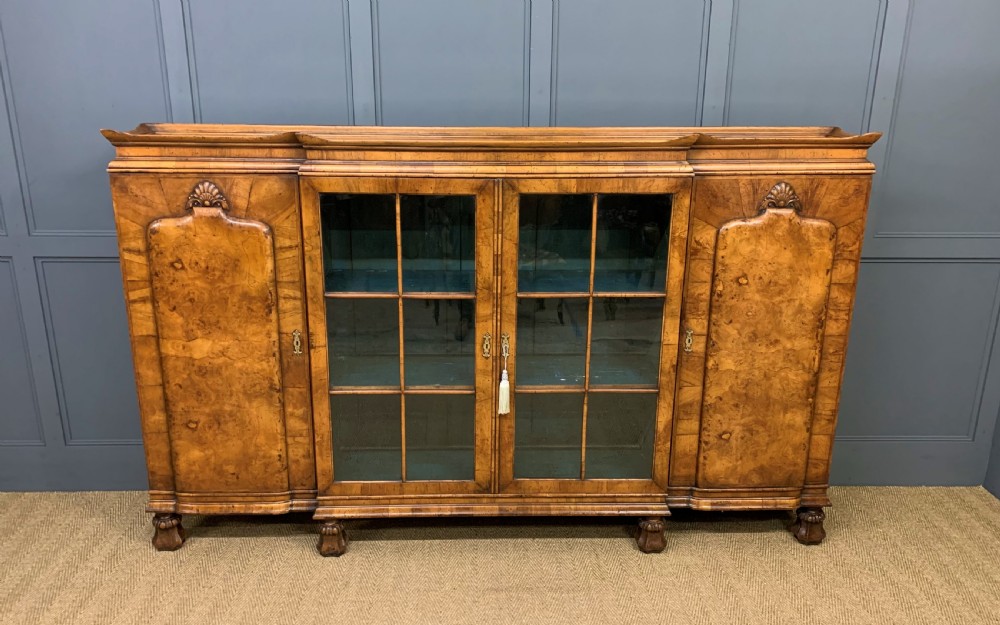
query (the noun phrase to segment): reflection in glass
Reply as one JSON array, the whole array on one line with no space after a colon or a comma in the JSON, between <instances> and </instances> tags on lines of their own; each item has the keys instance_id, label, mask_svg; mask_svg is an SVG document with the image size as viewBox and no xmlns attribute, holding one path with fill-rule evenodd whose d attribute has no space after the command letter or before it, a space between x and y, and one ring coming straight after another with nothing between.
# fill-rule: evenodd
<instances>
[{"instance_id":1,"label":"reflection in glass","mask_svg":"<svg viewBox=\"0 0 1000 625\"><path fill-rule=\"evenodd\" d=\"M475 250L475 232L474 228L475 196L401 195L400 200L402 269L404 291L417 292L472 292L474 284Z\"/></svg>"},{"instance_id":2,"label":"reflection in glass","mask_svg":"<svg viewBox=\"0 0 1000 625\"><path fill-rule=\"evenodd\" d=\"M588 400L587 442L585 475L586 479L650 479L652 475L653 445L657 395L653 393L633 394L590 392Z\"/></svg>"},{"instance_id":3,"label":"reflection in glass","mask_svg":"<svg viewBox=\"0 0 1000 625\"><path fill-rule=\"evenodd\" d=\"M396 299L338 299L326 298L330 386L399 386L399 354L398 305Z\"/></svg>"},{"instance_id":4,"label":"reflection in glass","mask_svg":"<svg viewBox=\"0 0 1000 625\"><path fill-rule=\"evenodd\" d=\"M355 481L362 480L401 481L401 426L400 397L396 395L332 395L330 399L335 481Z\"/></svg>"},{"instance_id":5,"label":"reflection in glass","mask_svg":"<svg viewBox=\"0 0 1000 625\"><path fill-rule=\"evenodd\" d=\"M555 478L580 479L583 393L516 393L515 419L514 478Z\"/></svg>"},{"instance_id":6,"label":"reflection in glass","mask_svg":"<svg viewBox=\"0 0 1000 625\"><path fill-rule=\"evenodd\" d=\"M475 440L475 396L470 395L408 395L406 399L406 480L474 480Z\"/></svg>"},{"instance_id":7,"label":"reflection in glass","mask_svg":"<svg viewBox=\"0 0 1000 625\"><path fill-rule=\"evenodd\" d=\"M347 194L323 194L320 199L323 236L323 248L326 291L331 292L359 291L366 292L396 292L398 288L396 269L395 195Z\"/></svg>"},{"instance_id":8,"label":"reflection in glass","mask_svg":"<svg viewBox=\"0 0 1000 625\"><path fill-rule=\"evenodd\" d=\"M592 332L590 378L591 387L604 384L613 385L656 385L658 381L663 305L663 298L610 298L596 297L594 301Z\"/></svg>"},{"instance_id":9,"label":"reflection in glass","mask_svg":"<svg viewBox=\"0 0 1000 625\"><path fill-rule=\"evenodd\" d=\"M663 292L665 288L665 278L671 204L671 195L614 194L598 196L598 220L595 260L594 287L596 291L617 292L652 291Z\"/></svg>"},{"instance_id":10,"label":"reflection in glass","mask_svg":"<svg viewBox=\"0 0 1000 625\"><path fill-rule=\"evenodd\" d=\"M459 386L473 386L475 369L474 354L475 341L474 326L475 301L470 299L405 299L404 304L404 358L406 387L426 385Z\"/></svg>"},{"instance_id":11,"label":"reflection in glass","mask_svg":"<svg viewBox=\"0 0 1000 625\"><path fill-rule=\"evenodd\" d=\"M517 363L516 376L518 385L567 385L582 386L584 381L588 306L586 298L523 298L518 300L517 319Z\"/></svg>"},{"instance_id":12,"label":"reflection in glass","mask_svg":"<svg viewBox=\"0 0 1000 625\"><path fill-rule=\"evenodd\" d=\"M592 195L544 195L526 194L520 196L519 213L519 225L518 291L523 292L548 292L585 291L589 290L590 255L592 228Z\"/></svg>"}]
</instances>

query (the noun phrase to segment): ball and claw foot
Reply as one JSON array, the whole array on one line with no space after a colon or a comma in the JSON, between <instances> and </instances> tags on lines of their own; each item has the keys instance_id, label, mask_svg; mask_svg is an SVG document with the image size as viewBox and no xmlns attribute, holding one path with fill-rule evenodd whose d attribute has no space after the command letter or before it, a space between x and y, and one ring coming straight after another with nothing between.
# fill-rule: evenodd
<instances>
[{"instance_id":1,"label":"ball and claw foot","mask_svg":"<svg viewBox=\"0 0 1000 625\"><path fill-rule=\"evenodd\" d=\"M155 530L152 540L152 543L157 551L174 551L178 549L183 545L186 538L186 533L181 523L181 515L172 513L156 513L152 520Z\"/></svg>"},{"instance_id":2,"label":"ball and claw foot","mask_svg":"<svg viewBox=\"0 0 1000 625\"><path fill-rule=\"evenodd\" d=\"M665 547L665 525L662 517L651 517L643 519L639 522L639 532L637 538L638 548L645 553L658 553L663 551Z\"/></svg>"},{"instance_id":3,"label":"ball and claw foot","mask_svg":"<svg viewBox=\"0 0 1000 625\"><path fill-rule=\"evenodd\" d=\"M806 545L816 545L821 543L826 535L823 525L825 514L822 508L818 507L802 507L797 510L795 514L795 519L788 527L799 543Z\"/></svg>"},{"instance_id":4,"label":"ball and claw foot","mask_svg":"<svg viewBox=\"0 0 1000 625\"><path fill-rule=\"evenodd\" d=\"M337 521L326 521L321 525L318 546L318 550L321 555L325 557L333 556L338 557L344 554L347 549L347 537L343 525Z\"/></svg>"}]
</instances>

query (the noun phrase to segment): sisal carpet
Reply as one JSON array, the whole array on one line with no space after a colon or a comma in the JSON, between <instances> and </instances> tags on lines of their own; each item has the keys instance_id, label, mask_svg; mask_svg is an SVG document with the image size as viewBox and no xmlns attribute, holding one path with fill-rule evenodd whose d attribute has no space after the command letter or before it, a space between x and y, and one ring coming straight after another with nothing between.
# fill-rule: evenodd
<instances>
[{"instance_id":1,"label":"sisal carpet","mask_svg":"<svg viewBox=\"0 0 1000 625\"><path fill-rule=\"evenodd\" d=\"M588 624L592 623L875 624L1000 623L1000 502L982 488L840 488L833 489L834 508L827 514L827 542L817 547L801 547L783 528L786 517L780 514L710 514L679 511L668 524L668 549L660 555L641 555L631 537L632 519L438 519L348 522L351 544L344 558L320 558L315 551L316 525L307 514L282 517L184 517L190 540L178 553L156 553L149 543L151 528L142 493L0 493L0 624L19 624L319 624L381 623L434 625L458 623Z\"/></svg>"}]
</instances>

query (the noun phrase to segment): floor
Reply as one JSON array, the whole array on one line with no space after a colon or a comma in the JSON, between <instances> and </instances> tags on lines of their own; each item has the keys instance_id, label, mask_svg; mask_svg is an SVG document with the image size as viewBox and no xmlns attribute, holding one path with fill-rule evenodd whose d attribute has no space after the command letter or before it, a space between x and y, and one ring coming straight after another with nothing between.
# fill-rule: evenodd
<instances>
[{"instance_id":1,"label":"floor","mask_svg":"<svg viewBox=\"0 0 1000 625\"><path fill-rule=\"evenodd\" d=\"M713 514L678 511L668 523L668 550L658 555L642 555L634 545L631 519L434 519L352 522L347 527L352 543L343 558L320 558L315 551L316 527L307 514L282 517L184 517L190 540L178 553L156 553L149 543L151 528L140 492L66 493L0 493L0 622L4 624L251 623L383 623L402 624L499 623L692 623L887 624L1000 623L1000 502L982 488L841 487L832 490L834 505L827 518L828 539L820 546L802 547L785 531L782 514Z\"/></svg>"}]
</instances>

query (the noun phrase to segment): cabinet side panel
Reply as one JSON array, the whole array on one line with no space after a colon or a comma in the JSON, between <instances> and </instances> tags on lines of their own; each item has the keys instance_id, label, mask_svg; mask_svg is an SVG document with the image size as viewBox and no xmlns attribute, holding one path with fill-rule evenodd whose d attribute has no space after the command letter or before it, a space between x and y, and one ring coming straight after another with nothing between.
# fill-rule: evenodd
<instances>
[{"instance_id":1,"label":"cabinet side panel","mask_svg":"<svg viewBox=\"0 0 1000 625\"><path fill-rule=\"evenodd\" d=\"M146 251L146 229L152 217L171 215L156 177L112 174L110 178L130 335L150 493L150 508L170 512L173 508L174 475L171 458L162 375L160 366L156 325L149 285L149 261Z\"/></svg>"},{"instance_id":2,"label":"cabinet side panel","mask_svg":"<svg viewBox=\"0 0 1000 625\"><path fill-rule=\"evenodd\" d=\"M802 219L793 209L768 210L761 215L724 225L719 231L711 293L697 482L700 488L795 487L804 485L814 400L835 245L836 227L826 220Z\"/></svg>"},{"instance_id":3,"label":"cabinet side panel","mask_svg":"<svg viewBox=\"0 0 1000 625\"><path fill-rule=\"evenodd\" d=\"M151 283L168 414L167 425L171 443L177 491L191 493L272 492L288 490L288 468L283 411L277 304L278 299L273 239L270 228L263 223L232 218L220 207L196 207L191 215L157 220L148 227L148 248Z\"/></svg>"}]
</instances>

